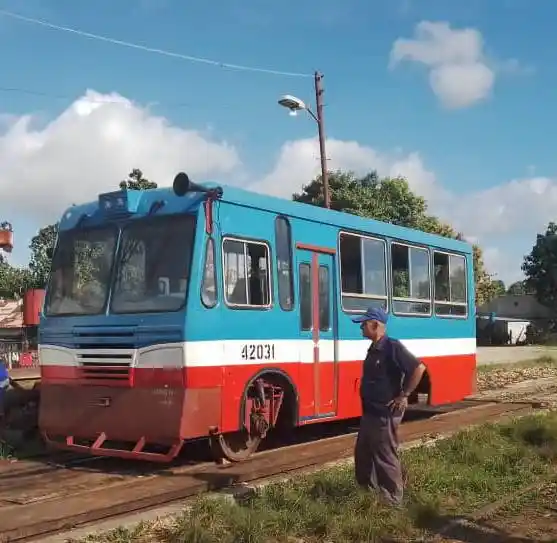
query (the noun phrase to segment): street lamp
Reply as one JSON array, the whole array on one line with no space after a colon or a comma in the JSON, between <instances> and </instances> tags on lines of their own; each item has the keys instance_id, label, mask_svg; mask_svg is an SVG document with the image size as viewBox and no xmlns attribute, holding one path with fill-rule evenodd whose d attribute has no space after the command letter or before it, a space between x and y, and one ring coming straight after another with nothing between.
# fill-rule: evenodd
<instances>
[{"instance_id":1,"label":"street lamp","mask_svg":"<svg viewBox=\"0 0 557 543\"><path fill-rule=\"evenodd\" d=\"M278 100L278 104L290 110L290 115L295 116L298 111L304 110L317 122L319 139L321 168L325 205L326 208L330 208L330 200L326 154L325 147L325 138L323 114L323 75L315 71L314 78L316 101L316 114L301 100L295 96L285 95Z\"/></svg>"}]
</instances>

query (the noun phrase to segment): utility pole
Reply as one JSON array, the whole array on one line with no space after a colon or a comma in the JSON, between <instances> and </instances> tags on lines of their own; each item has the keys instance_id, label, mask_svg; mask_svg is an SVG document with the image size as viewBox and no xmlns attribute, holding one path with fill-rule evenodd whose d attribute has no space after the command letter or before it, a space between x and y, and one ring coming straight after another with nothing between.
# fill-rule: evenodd
<instances>
[{"instance_id":1,"label":"utility pole","mask_svg":"<svg viewBox=\"0 0 557 543\"><path fill-rule=\"evenodd\" d=\"M323 83L323 75L317 71L316 71L314 75L316 102L316 119L318 127L322 181L323 185L324 199L325 208L330 209L330 196L328 179L327 158L326 154L325 135L323 111L323 96L324 92Z\"/></svg>"}]
</instances>

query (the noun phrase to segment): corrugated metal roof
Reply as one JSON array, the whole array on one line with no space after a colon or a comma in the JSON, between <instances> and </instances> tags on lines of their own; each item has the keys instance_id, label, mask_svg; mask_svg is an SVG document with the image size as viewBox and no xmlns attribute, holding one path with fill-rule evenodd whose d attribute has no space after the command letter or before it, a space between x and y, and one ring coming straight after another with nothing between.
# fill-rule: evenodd
<instances>
[{"instance_id":1,"label":"corrugated metal roof","mask_svg":"<svg viewBox=\"0 0 557 543\"><path fill-rule=\"evenodd\" d=\"M16 301L0 300L0 328L21 328L23 324L22 300Z\"/></svg>"}]
</instances>

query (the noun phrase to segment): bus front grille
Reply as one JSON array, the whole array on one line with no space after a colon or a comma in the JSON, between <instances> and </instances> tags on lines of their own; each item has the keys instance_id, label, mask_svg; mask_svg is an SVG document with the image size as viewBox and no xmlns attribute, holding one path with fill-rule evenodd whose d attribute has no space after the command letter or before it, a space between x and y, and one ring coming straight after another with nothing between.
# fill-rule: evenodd
<instances>
[{"instance_id":1,"label":"bus front grille","mask_svg":"<svg viewBox=\"0 0 557 543\"><path fill-rule=\"evenodd\" d=\"M133 360L133 350L125 349L88 349L79 351L78 350L77 357L80 368L81 378L92 381L104 381L108 380L119 381L128 381L130 377L130 371Z\"/></svg>"}]
</instances>

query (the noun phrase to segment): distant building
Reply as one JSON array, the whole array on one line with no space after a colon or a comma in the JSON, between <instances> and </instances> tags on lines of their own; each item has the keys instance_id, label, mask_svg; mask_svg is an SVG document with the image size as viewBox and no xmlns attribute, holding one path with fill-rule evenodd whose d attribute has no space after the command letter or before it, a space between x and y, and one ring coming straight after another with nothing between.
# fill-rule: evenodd
<instances>
[{"instance_id":1,"label":"distant building","mask_svg":"<svg viewBox=\"0 0 557 543\"><path fill-rule=\"evenodd\" d=\"M493 313L500 318L516 319L532 321L547 320L557 319L557 313L538 302L534 295L504 295L496 298L485 304L477 308L477 314L486 315Z\"/></svg>"},{"instance_id":2,"label":"distant building","mask_svg":"<svg viewBox=\"0 0 557 543\"><path fill-rule=\"evenodd\" d=\"M477 308L477 334L478 344L486 345L498 345L522 343L526 342L526 333L529 325L534 323L542 325L553 320L557 320L557 312L539 303L534 295L502 295Z\"/></svg>"},{"instance_id":3,"label":"distant building","mask_svg":"<svg viewBox=\"0 0 557 543\"><path fill-rule=\"evenodd\" d=\"M36 363L37 333L37 326L27 326L25 323L25 317L24 300L22 299L16 301L0 299L0 359L3 359L10 367L25 366Z\"/></svg>"},{"instance_id":4,"label":"distant building","mask_svg":"<svg viewBox=\"0 0 557 543\"><path fill-rule=\"evenodd\" d=\"M4 335L9 336L20 333L23 326L23 300L12 301L10 300L4 300L0 298L0 337L1 339Z\"/></svg>"},{"instance_id":5,"label":"distant building","mask_svg":"<svg viewBox=\"0 0 557 543\"><path fill-rule=\"evenodd\" d=\"M18 363L24 340L23 313L23 305L22 300L16 301L9 301L0 299L0 359L3 359L10 367Z\"/></svg>"}]
</instances>

